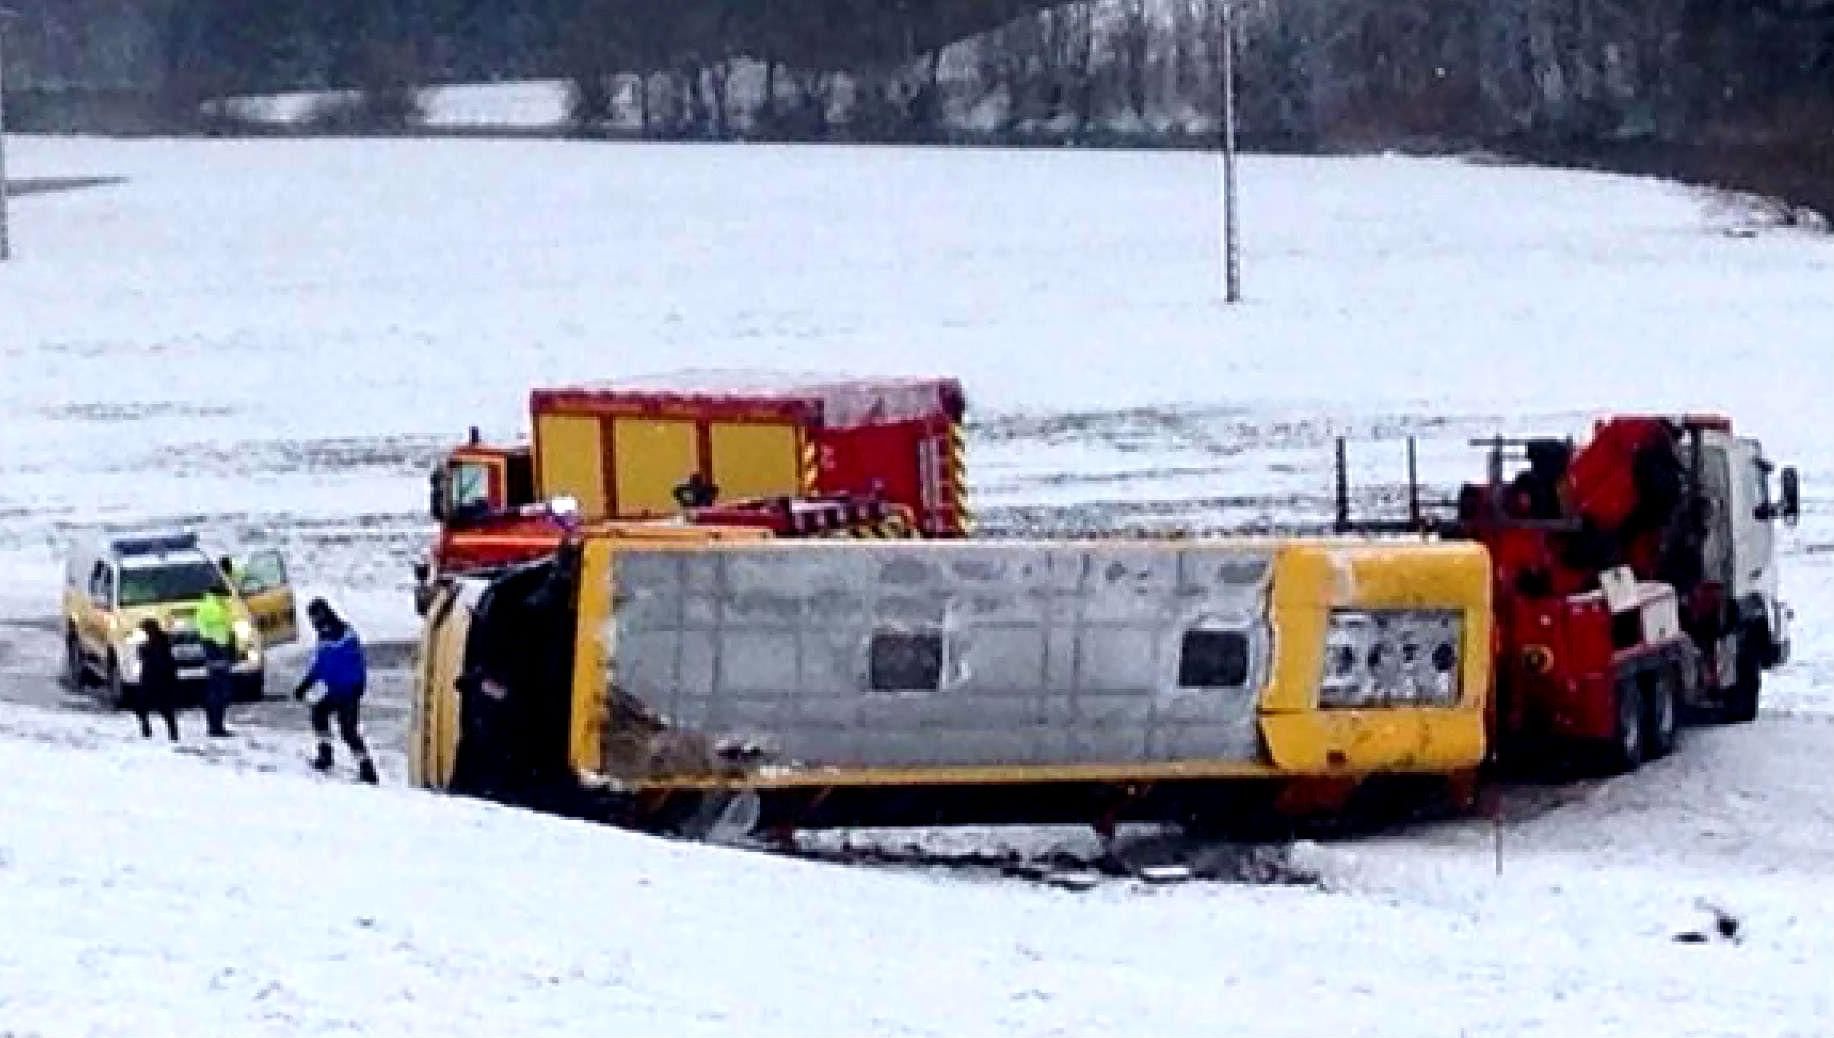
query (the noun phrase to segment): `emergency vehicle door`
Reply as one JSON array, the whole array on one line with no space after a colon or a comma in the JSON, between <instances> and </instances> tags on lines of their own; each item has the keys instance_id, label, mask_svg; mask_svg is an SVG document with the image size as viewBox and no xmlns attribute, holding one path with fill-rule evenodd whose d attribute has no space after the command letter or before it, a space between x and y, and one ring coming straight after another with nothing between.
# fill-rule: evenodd
<instances>
[{"instance_id":1,"label":"emergency vehicle door","mask_svg":"<svg viewBox=\"0 0 1834 1038\"><path fill-rule=\"evenodd\" d=\"M277 551L268 550L253 553L240 565L238 575L238 590L261 637L264 648L296 642L299 636L295 593L289 584L284 557Z\"/></svg>"},{"instance_id":2,"label":"emergency vehicle door","mask_svg":"<svg viewBox=\"0 0 1834 1038\"><path fill-rule=\"evenodd\" d=\"M114 631L115 601L115 571L113 566L103 561L96 561L88 577L75 623L81 649L92 656L98 665L107 656Z\"/></svg>"}]
</instances>

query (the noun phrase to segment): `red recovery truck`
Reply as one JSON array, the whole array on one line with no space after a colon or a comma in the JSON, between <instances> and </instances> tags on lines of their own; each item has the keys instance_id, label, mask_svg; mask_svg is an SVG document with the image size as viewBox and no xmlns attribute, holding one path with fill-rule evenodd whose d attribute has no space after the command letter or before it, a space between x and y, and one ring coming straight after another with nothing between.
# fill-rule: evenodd
<instances>
[{"instance_id":1,"label":"red recovery truck","mask_svg":"<svg viewBox=\"0 0 1834 1038\"><path fill-rule=\"evenodd\" d=\"M1762 671L1788 660L1790 611L1779 599L1774 539L1777 521L1793 524L1799 515L1799 484L1794 469L1782 469L1780 495L1773 500L1768 482L1772 468L1755 439L1736 437L1726 418L1623 416L1601 420L1583 446L1564 439L1473 440L1489 451L1489 476L1459 492L1455 520L1435 522L1422 516L1410 458L1411 515L1403 524L1350 523L1341 440L1339 444L1338 529L1403 529L1481 541L1493 563L1496 643L1493 750L1501 760L1538 761L1573 747L1590 751L1614 771L1628 771L1671 750L1684 713L1747 722L1757 714ZM1514 474L1504 472L1510 461L1527 462Z\"/></svg>"},{"instance_id":2,"label":"red recovery truck","mask_svg":"<svg viewBox=\"0 0 1834 1038\"><path fill-rule=\"evenodd\" d=\"M483 444L476 430L436 466L431 478L431 511L440 526L437 544L416 570L416 604L423 609L435 583L449 574L487 573L552 553L570 524L649 521L756 527L784 536L964 536L968 531L962 421L966 407L960 383L952 379L746 381L743 377L686 374L651 382L534 390L529 398L533 442L505 447Z\"/></svg>"}]
</instances>

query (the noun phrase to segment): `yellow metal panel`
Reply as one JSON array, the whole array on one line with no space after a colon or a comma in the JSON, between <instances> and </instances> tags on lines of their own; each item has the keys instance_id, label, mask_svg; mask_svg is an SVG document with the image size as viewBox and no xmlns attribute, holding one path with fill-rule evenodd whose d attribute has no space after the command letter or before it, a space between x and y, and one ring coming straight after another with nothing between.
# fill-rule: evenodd
<instances>
[{"instance_id":1,"label":"yellow metal panel","mask_svg":"<svg viewBox=\"0 0 1834 1038\"><path fill-rule=\"evenodd\" d=\"M1488 557L1482 546L1467 543L1341 544L1326 542L1296 542L1283 549L1277 558L1272 609L1277 641L1272 674L1262 702L1262 729L1275 765L1294 773L1397 771L1448 771L1476 766L1486 753L1485 716L1492 684L1490 576ZM1317 707L1326 631L1333 608L1451 608L1463 612L1462 698L1456 707L1327 710Z\"/></svg>"},{"instance_id":2,"label":"yellow metal panel","mask_svg":"<svg viewBox=\"0 0 1834 1038\"><path fill-rule=\"evenodd\" d=\"M679 510L673 490L699 468L697 431L694 422L630 418L614 419L616 502L619 516L628 516L673 514Z\"/></svg>"},{"instance_id":3,"label":"yellow metal panel","mask_svg":"<svg viewBox=\"0 0 1834 1038\"><path fill-rule=\"evenodd\" d=\"M598 518L607 514L602 419L594 416L543 414L535 417L535 437L539 467L539 491L544 497L571 496L577 500L584 518Z\"/></svg>"},{"instance_id":4,"label":"yellow metal panel","mask_svg":"<svg viewBox=\"0 0 1834 1038\"><path fill-rule=\"evenodd\" d=\"M460 719L460 697L455 683L464 665L464 654L472 614L459 600L458 588L449 584L439 589L429 608L417 656L417 678L412 706L408 764L411 785L442 790L450 785L455 765Z\"/></svg>"},{"instance_id":5,"label":"yellow metal panel","mask_svg":"<svg viewBox=\"0 0 1834 1038\"><path fill-rule=\"evenodd\" d=\"M1262 728L1276 767L1287 774L1447 773L1477 767L1486 753L1483 709L1463 706L1453 709L1397 708L1358 710L1311 710L1303 713L1263 714Z\"/></svg>"},{"instance_id":6,"label":"yellow metal panel","mask_svg":"<svg viewBox=\"0 0 1834 1038\"><path fill-rule=\"evenodd\" d=\"M576 776L604 772L602 756L603 737L608 691L605 680L611 609L612 539L592 537L583 544L578 598L569 738L569 762Z\"/></svg>"},{"instance_id":7,"label":"yellow metal panel","mask_svg":"<svg viewBox=\"0 0 1834 1038\"><path fill-rule=\"evenodd\" d=\"M1464 686L1467 702L1475 695L1481 701L1489 683L1489 650L1491 633L1489 557L1481 546L1470 543L1345 544L1297 541L1282 548L1276 559L1271 611L1278 639L1273 672L1262 710L1276 712L1312 709L1322 676L1324 639L1330 613L1335 608L1430 608L1462 610L1464 617Z\"/></svg>"},{"instance_id":8,"label":"yellow metal panel","mask_svg":"<svg viewBox=\"0 0 1834 1038\"><path fill-rule=\"evenodd\" d=\"M610 705L606 680L608 658L615 647L610 642L616 551L626 548L641 551L694 550L719 542L755 543L773 539L767 531L749 528L643 526L634 524L609 524L589 530L582 546L581 574L576 617L574 664L569 733L569 762L575 773L582 776L609 773L603 752Z\"/></svg>"},{"instance_id":9,"label":"yellow metal panel","mask_svg":"<svg viewBox=\"0 0 1834 1038\"><path fill-rule=\"evenodd\" d=\"M722 422L711 425L712 477L723 499L798 494L803 474L799 471L798 431L795 425Z\"/></svg>"},{"instance_id":10,"label":"yellow metal panel","mask_svg":"<svg viewBox=\"0 0 1834 1038\"><path fill-rule=\"evenodd\" d=\"M1323 671L1324 646L1330 608L1339 598L1348 601L1350 570L1323 552L1286 547L1276 555L1269 614L1274 637L1270 674L1261 702L1262 713L1313 710Z\"/></svg>"},{"instance_id":11,"label":"yellow metal panel","mask_svg":"<svg viewBox=\"0 0 1834 1038\"><path fill-rule=\"evenodd\" d=\"M411 691L407 767L409 784L420 788L441 788L442 784L436 779L431 744L433 726L430 697L434 684L432 671L437 664L438 654L434 647L435 633L434 610L450 598L450 588L436 589L434 601L430 603L427 622L423 625L416 663L415 681Z\"/></svg>"}]
</instances>

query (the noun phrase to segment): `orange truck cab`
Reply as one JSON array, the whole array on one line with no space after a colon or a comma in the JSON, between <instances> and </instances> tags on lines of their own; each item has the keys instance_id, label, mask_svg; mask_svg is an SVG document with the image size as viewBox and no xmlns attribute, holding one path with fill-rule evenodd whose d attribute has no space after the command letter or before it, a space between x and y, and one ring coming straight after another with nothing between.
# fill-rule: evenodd
<instances>
[{"instance_id":1,"label":"orange truck cab","mask_svg":"<svg viewBox=\"0 0 1834 1038\"><path fill-rule=\"evenodd\" d=\"M442 459L432 475L432 514L441 526L434 550L417 568L416 604L423 609L435 584L453 574L488 574L553 552L567 529L580 523L643 521L734 524L736 507L763 517L790 516L784 535L808 536L792 503L817 499L862 503L876 515L889 510L917 536L950 537L968 533L963 438L964 394L954 379L801 380L789 383L690 373L652 381L533 390L530 399L532 442L508 447L483 444L477 433Z\"/></svg>"},{"instance_id":2,"label":"orange truck cab","mask_svg":"<svg viewBox=\"0 0 1834 1038\"><path fill-rule=\"evenodd\" d=\"M435 472L432 513L446 522L462 522L507 512L511 508L533 503L535 499L532 450L526 445L500 447L480 444L478 431L474 428L468 443L451 451Z\"/></svg>"}]
</instances>

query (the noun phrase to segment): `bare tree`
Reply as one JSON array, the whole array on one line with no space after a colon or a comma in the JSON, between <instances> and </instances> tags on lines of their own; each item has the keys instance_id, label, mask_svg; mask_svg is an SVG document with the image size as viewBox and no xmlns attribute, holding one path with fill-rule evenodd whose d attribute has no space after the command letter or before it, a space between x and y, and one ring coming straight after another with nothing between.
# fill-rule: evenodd
<instances>
[{"instance_id":1,"label":"bare tree","mask_svg":"<svg viewBox=\"0 0 1834 1038\"><path fill-rule=\"evenodd\" d=\"M1079 136L1086 131L1094 116L1094 85L1096 56L1092 6L1086 3L1077 3L1044 10L1039 17L1043 29L1042 70L1048 108L1052 119L1071 122L1071 134Z\"/></svg>"},{"instance_id":2,"label":"bare tree","mask_svg":"<svg viewBox=\"0 0 1834 1038\"><path fill-rule=\"evenodd\" d=\"M591 132L602 126L612 117L615 94L614 86L621 56L615 29L619 16L616 0L582 0L564 36L559 56L569 90L569 122L576 131Z\"/></svg>"},{"instance_id":3,"label":"bare tree","mask_svg":"<svg viewBox=\"0 0 1834 1038\"><path fill-rule=\"evenodd\" d=\"M1037 18L1026 15L978 40L975 50L979 96L971 99L971 108L992 99L1003 97L1005 113L1003 130L1010 132L1028 113L1032 91L1032 82L1042 64L1042 35Z\"/></svg>"},{"instance_id":4,"label":"bare tree","mask_svg":"<svg viewBox=\"0 0 1834 1038\"><path fill-rule=\"evenodd\" d=\"M1108 37L1112 59L1113 79L1124 103L1138 118L1144 119L1147 114L1149 76L1155 35L1153 18L1148 7L1148 0L1118 0L1117 16Z\"/></svg>"}]
</instances>

